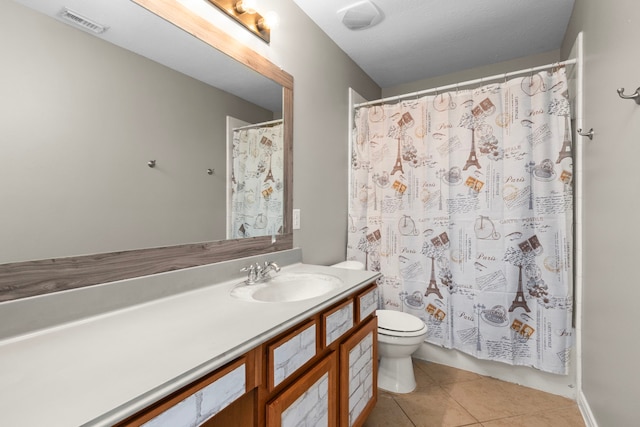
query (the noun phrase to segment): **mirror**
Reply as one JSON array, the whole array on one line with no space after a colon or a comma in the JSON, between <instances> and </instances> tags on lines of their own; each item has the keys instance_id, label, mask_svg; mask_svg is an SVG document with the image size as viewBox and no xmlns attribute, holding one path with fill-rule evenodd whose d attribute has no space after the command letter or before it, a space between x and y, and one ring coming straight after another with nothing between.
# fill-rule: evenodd
<instances>
[{"instance_id":1,"label":"mirror","mask_svg":"<svg viewBox=\"0 0 640 427\"><path fill-rule=\"evenodd\" d=\"M64 1L70 10L111 28L96 37L50 17L60 12L62 3L42 0L0 0L2 28L7 67L0 71L3 81L13 82L1 106L7 125L2 135L12 142L0 157L3 181L12 183L2 196L9 208L2 211L4 249L0 250L0 301L147 274L291 248L290 206L291 202L292 77L184 7L176 0L122 0ZM277 235L225 240L228 228L227 196L226 117L231 115L251 124L282 120L282 152L280 184L282 189L281 223ZM114 273L114 260L131 266L125 277ZM49 17L34 12L16 3L42 9ZM156 62L163 64L158 72L150 67ZM74 269L63 268L66 262Z\"/></svg>"}]
</instances>

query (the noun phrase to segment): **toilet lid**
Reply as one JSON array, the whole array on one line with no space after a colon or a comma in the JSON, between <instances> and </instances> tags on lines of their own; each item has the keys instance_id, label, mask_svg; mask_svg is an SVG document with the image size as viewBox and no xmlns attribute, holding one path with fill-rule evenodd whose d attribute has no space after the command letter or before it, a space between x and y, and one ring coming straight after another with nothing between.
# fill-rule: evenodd
<instances>
[{"instance_id":1,"label":"toilet lid","mask_svg":"<svg viewBox=\"0 0 640 427\"><path fill-rule=\"evenodd\" d=\"M413 315L407 313L391 310L377 310L376 312L378 319L378 329L393 332L418 332L424 330L426 327L425 323L419 318Z\"/></svg>"}]
</instances>

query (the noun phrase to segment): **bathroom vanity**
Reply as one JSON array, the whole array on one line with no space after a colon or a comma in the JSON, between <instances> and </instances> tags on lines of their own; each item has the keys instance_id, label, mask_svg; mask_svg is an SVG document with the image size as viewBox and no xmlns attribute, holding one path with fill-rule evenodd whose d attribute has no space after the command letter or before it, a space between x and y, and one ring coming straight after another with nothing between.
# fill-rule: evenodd
<instances>
[{"instance_id":1,"label":"bathroom vanity","mask_svg":"<svg viewBox=\"0 0 640 427\"><path fill-rule=\"evenodd\" d=\"M0 414L0 424L14 426L55 425L120 426L145 425L269 426L296 425L317 416L327 426L361 425L377 400L377 324L375 314L377 304L376 273L300 264L294 249L281 254L243 259L129 280L126 288L131 295L118 298L135 302L92 315L5 338L0 342L0 395L5 409ZM275 258L283 268L274 276L297 274L337 278L342 284L321 295L295 301L267 302L239 298L231 295L234 288L244 285L239 266ZM78 290L82 297L71 292L66 296L74 302L99 305L120 283L113 283ZM57 294L50 302L59 309L65 306L64 296ZM152 300L140 297L147 291L157 294ZM28 310L29 300L20 300L21 310Z\"/></svg>"}]
</instances>

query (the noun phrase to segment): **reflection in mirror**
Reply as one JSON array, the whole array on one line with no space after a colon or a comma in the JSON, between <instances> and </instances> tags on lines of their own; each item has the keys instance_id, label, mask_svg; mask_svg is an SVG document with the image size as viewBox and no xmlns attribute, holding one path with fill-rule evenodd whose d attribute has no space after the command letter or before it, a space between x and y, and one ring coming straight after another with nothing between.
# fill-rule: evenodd
<instances>
[{"instance_id":1,"label":"reflection in mirror","mask_svg":"<svg viewBox=\"0 0 640 427\"><path fill-rule=\"evenodd\" d=\"M283 124L282 119L232 128L232 146L229 152L231 156L230 162L231 166L229 182L231 194L229 218L229 238L235 238L279 235L283 233L283 188L284 147L283 142Z\"/></svg>"},{"instance_id":2,"label":"reflection in mirror","mask_svg":"<svg viewBox=\"0 0 640 427\"><path fill-rule=\"evenodd\" d=\"M11 150L2 152L3 185L0 191L5 207L0 214L4 242L11 242L0 255L0 263L13 262L219 240L226 239L226 115L232 115L252 124L282 117L282 86L231 60L198 39L128 0L17 0L53 16L45 16L7 0L3 0L3 39L12 41L4 52L6 63L0 73L2 81L13 82L3 96L1 111L7 122L4 133L12 135ZM65 5L80 15L105 24L109 29L96 36L63 21L56 15ZM145 167L150 160L157 160L155 169ZM216 175L207 175L207 169L215 169ZM136 53L113 44L133 49Z\"/></svg>"},{"instance_id":3,"label":"reflection in mirror","mask_svg":"<svg viewBox=\"0 0 640 427\"><path fill-rule=\"evenodd\" d=\"M0 219L0 301L14 299L291 248L291 162L293 79L290 75L189 10L177 0L64 0L64 6L110 28L98 36L60 22L58 15L63 5L62 0L0 0L0 45L4 54L0 78L5 83L0 109L3 118L2 137L7 143L0 145L0 197L3 201ZM252 124L283 118L283 235L224 240L227 234L226 119L230 114ZM157 161L154 169L146 166L151 159Z\"/></svg>"}]
</instances>

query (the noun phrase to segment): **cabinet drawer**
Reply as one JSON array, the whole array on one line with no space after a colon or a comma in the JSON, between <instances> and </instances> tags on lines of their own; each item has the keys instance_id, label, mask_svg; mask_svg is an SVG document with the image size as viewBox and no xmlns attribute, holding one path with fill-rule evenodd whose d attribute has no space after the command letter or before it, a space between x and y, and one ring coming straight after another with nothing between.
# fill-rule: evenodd
<instances>
[{"instance_id":1,"label":"cabinet drawer","mask_svg":"<svg viewBox=\"0 0 640 427\"><path fill-rule=\"evenodd\" d=\"M316 356L318 352L318 346L317 339L318 329L316 320L310 320L277 341L267 346L268 363L267 372L267 384L270 392Z\"/></svg>"},{"instance_id":2,"label":"cabinet drawer","mask_svg":"<svg viewBox=\"0 0 640 427\"><path fill-rule=\"evenodd\" d=\"M338 340L353 328L354 324L354 302L352 298L330 310L322 314L322 328L323 334L322 338L324 348L328 347L334 342Z\"/></svg>"},{"instance_id":3,"label":"cabinet drawer","mask_svg":"<svg viewBox=\"0 0 640 427\"><path fill-rule=\"evenodd\" d=\"M359 323L375 312L378 307L378 294L379 290L376 284L373 285L357 295L356 300L356 322Z\"/></svg>"},{"instance_id":4,"label":"cabinet drawer","mask_svg":"<svg viewBox=\"0 0 640 427\"><path fill-rule=\"evenodd\" d=\"M254 351L250 353L166 398L157 405L145 410L122 422L117 426L143 426L147 427L170 426L175 427L200 425L224 409L256 386L255 359Z\"/></svg>"}]
</instances>

